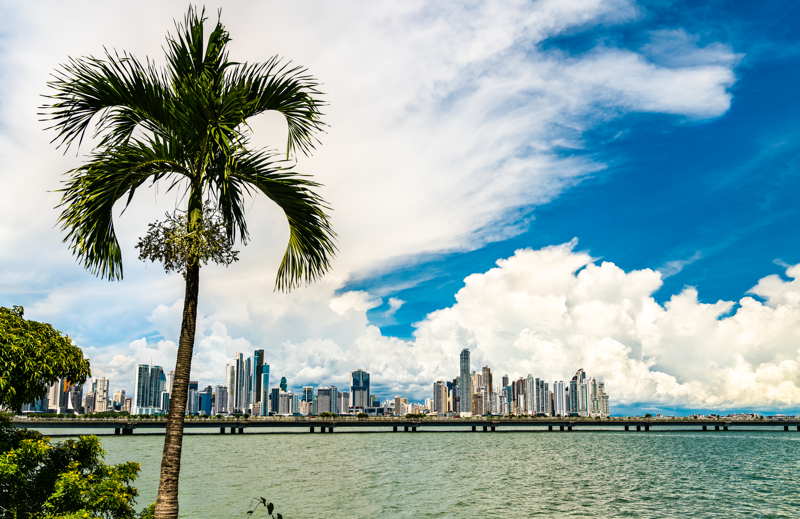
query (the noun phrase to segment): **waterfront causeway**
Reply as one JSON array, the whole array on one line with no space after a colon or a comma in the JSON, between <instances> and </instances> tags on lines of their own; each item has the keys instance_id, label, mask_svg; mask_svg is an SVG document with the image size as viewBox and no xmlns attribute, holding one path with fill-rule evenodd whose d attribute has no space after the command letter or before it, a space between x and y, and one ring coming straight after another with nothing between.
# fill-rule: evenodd
<instances>
[{"instance_id":1,"label":"waterfront causeway","mask_svg":"<svg viewBox=\"0 0 800 519\"><path fill-rule=\"evenodd\" d=\"M498 417L448 418L440 417L418 418L369 418L363 419L342 416L330 418L300 417L272 417L187 419L184 424L185 429L216 429L221 434L241 434L247 432L268 432L272 429L285 430L289 428L304 430L310 433L332 433L338 429L342 432L355 432L352 428L391 432L428 432L445 429L451 432L486 432L509 431L533 428L537 431L562 432L586 432L602 430L615 430L633 432L641 432L678 430L683 431L729 431L762 430L768 427L800 432L800 419L754 419L750 420L669 418L618 418L600 419L539 417L504 418ZM153 433L162 433L166 423L165 419L140 419L50 418L42 419L17 417L13 420L14 424L22 427L50 429L78 429L101 433L120 435L132 435L137 428Z\"/></svg>"}]
</instances>

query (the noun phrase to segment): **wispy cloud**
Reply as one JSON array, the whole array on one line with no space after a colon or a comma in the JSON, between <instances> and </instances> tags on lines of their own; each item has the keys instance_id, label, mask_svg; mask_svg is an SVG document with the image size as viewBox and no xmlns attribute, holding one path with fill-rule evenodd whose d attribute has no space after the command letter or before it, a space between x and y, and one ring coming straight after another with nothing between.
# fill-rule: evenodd
<instances>
[{"instance_id":1,"label":"wispy cloud","mask_svg":"<svg viewBox=\"0 0 800 519\"><path fill-rule=\"evenodd\" d=\"M689 257L681 259L673 260L667 262L657 269L661 274L664 279L668 278L678 274L684 270L688 266L702 259L703 255L701 251L697 251Z\"/></svg>"}]
</instances>

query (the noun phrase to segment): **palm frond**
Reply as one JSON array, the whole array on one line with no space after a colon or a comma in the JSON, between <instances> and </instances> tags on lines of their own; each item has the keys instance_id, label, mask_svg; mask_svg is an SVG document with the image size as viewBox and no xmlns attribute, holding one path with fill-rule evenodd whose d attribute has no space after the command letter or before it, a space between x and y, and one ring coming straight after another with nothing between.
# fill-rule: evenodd
<instances>
[{"instance_id":1,"label":"palm frond","mask_svg":"<svg viewBox=\"0 0 800 519\"><path fill-rule=\"evenodd\" d=\"M64 240L75 255L87 269L99 276L110 279L122 279L121 253L113 223L113 207L118 200L127 195L125 207L130 203L137 188L149 179L154 182L168 175L189 175L182 165L175 160L171 143L155 140L143 141L133 140L126 144L99 149L92 154L88 162L73 170L60 191L62 195L59 206L62 210L59 219L60 228L66 232Z\"/></svg>"},{"instance_id":2,"label":"palm frond","mask_svg":"<svg viewBox=\"0 0 800 519\"><path fill-rule=\"evenodd\" d=\"M242 153L233 162L230 176L241 181L246 186L248 191L255 189L263 193L280 207L284 212L289 225L289 241L278 271L275 284L276 290L289 291L303 283L309 283L323 276L331 268L331 259L336 252L335 235L327 212L331 209L315 190L321 185L310 180L305 176L284 168L285 162L275 159L274 155L264 151Z\"/></svg>"},{"instance_id":3,"label":"palm frond","mask_svg":"<svg viewBox=\"0 0 800 519\"><path fill-rule=\"evenodd\" d=\"M285 117L288 126L287 155L291 155L298 150L308 155L319 142L318 135L324 128L322 108L324 104L318 82L306 69L274 56L264 63L252 64L234 64L227 72L223 106L228 105L241 111L241 121L267 111L277 111Z\"/></svg>"},{"instance_id":4,"label":"palm frond","mask_svg":"<svg viewBox=\"0 0 800 519\"><path fill-rule=\"evenodd\" d=\"M67 150L74 144L80 145L93 118L99 114L95 124L95 136L101 139L99 146L117 145L129 139L137 126L152 133L169 127L172 121L170 105L173 97L165 84L163 76L150 61L142 62L130 54L107 51L104 58L89 57L71 58L64 64L57 68L47 85L55 92L45 97L52 101L40 107L40 114L55 132L55 136L52 140L58 147Z\"/></svg>"}]
</instances>

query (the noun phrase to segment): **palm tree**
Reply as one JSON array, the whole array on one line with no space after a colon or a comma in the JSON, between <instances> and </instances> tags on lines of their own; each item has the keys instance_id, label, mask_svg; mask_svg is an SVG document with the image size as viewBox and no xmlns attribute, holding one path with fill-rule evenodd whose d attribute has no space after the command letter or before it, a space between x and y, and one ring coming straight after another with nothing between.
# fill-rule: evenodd
<instances>
[{"instance_id":1,"label":"palm tree","mask_svg":"<svg viewBox=\"0 0 800 519\"><path fill-rule=\"evenodd\" d=\"M219 21L205 39L205 11L190 8L182 23L176 23L174 35L168 35L165 50L167 68L162 70L149 60L142 61L127 52L106 51L103 57L71 58L56 69L48 85L52 90L41 114L55 133L54 144L66 152L73 144L79 147L88 128L94 126L95 146L83 164L69 172L62 189L60 224L71 251L88 270L103 278L117 280L123 277L121 250L114 230L113 209L118 200L127 208L136 190L147 182L166 181L171 188L185 189L187 235L203 230L204 207L211 207L223 223L227 241L247 243L248 231L245 216L245 197L260 191L284 210L289 229L289 241L274 283L276 290L287 291L324 275L336 250L326 202L314 191L320 185L293 171L288 161L298 152L309 154L318 142L317 136L322 128L319 84L306 70L275 57L258 64L239 63L228 60L229 33ZM176 518L178 514L178 488L184 416L194 340L202 253L191 252L184 260L185 298L170 409L166 429L155 518ZM287 156L249 147L249 119L269 110L283 114L288 126Z\"/></svg>"}]
</instances>

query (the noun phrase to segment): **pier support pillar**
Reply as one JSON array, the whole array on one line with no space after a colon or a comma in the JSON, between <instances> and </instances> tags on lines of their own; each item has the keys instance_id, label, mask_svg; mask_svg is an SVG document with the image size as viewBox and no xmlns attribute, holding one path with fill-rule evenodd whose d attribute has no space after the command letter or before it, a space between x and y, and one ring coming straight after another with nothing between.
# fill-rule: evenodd
<instances>
[{"instance_id":1,"label":"pier support pillar","mask_svg":"<svg viewBox=\"0 0 800 519\"><path fill-rule=\"evenodd\" d=\"M417 426L412 426L411 430L413 431L411 432L417 432Z\"/></svg>"},{"instance_id":2,"label":"pier support pillar","mask_svg":"<svg viewBox=\"0 0 800 519\"><path fill-rule=\"evenodd\" d=\"M315 427L314 426L310 426L309 428L309 432L312 433L316 432L315 431Z\"/></svg>"},{"instance_id":3,"label":"pier support pillar","mask_svg":"<svg viewBox=\"0 0 800 519\"><path fill-rule=\"evenodd\" d=\"M788 431L787 432L789 431L789 427L788 425L784 425L784 431Z\"/></svg>"},{"instance_id":4,"label":"pier support pillar","mask_svg":"<svg viewBox=\"0 0 800 519\"><path fill-rule=\"evenodd\" d=\"M488 428L488 426L484 425L482 428L483 432L487 432Z\"/></svg>"},{"instance_id":5,"label":"pier support pillar","mask_svg":"<svg viewBox=\"0 0 800 519\"><path fill-rule=\"evenodd\" d=\"M728 431L729 430L729 426L728 425L724 425L723 428L724 431Z\"/></svg>"},{"instance_id":6,"label":"pier support pillar","mask_svg":"<svg viewBox=\"0 0 800 519\"><path fill-rule=\"evenodd\" d=\"M715 431L719 431L720 430L720 426L718 425L713 426L715 427L714 429Z\"/></svg>"},{"instance_id":7,"label":"pier support pillar","mask_svg":"<svg viewBox=\"0 0 800 519\"><path fill-rule=\"evenodd\" d=\"M404 426L404 432L408 432L409 431L409 427L407 426L408 425Z\"/></svg>"},{"instance_id":8,"label":"pier support pillar","mask_svg":"<svg viewBox=\"0 0 800 519\"><path fill-rule=\"evenodd\" d=\"M562 432L564 431L564 425L560 425L559 427L559 431Z\"/></svg>"},{"instance_id":9,"label":"pier support pillar","mask_svg":"<svg viewBox=\"0 0 800 519\"><path fill-rule=\"evenodd\" d=\"M116 435L120 435L121 433L121 431L119 427L116 427L114 430L114 434Z\"/></svg>"},{"instance_id":10,"label":"pier support pillar","mask_svg":"<svg viewBox=\"0 0 800 519\"><path fill-rule=\"evenodd\" d=\"M219 433L221 434L225 434L225 427L223 426L222 425L219 429Z\"/></svg>"},{"instance_id":11,"label":"pier support pillar","mask_svg":"<svg viewBox=\"0 0 800 519\"><path fill-rule=\"evenodd\" d=\"M650 430L650 425L648 424L647 423L644 427L645 432L649 432Z\"/></svg>"},{"instance_id":12,"label":"pier support pillar","mask_svg":"<svg viewBox=\"0 0 800 519\"><path fill-rule=\"evenodd\" d=\"M472 425L471 428L472 432L476 432L477 428L477 426L476 425Z\"/></svg>"},{"instance_id":13,"label":"pier support pillar","mask_svg":"<svg viewBox=\"0 0 800 519\"><path fill-rule=\"evenodd\" d=\"M131 427L127 427L122 429L122 435L132 435L133 433L133 428Z\"/></svg>"},{"instance_id":14,"label":"pier support pillar","mask_svg":"<svg viewBox=\"0 0 800 519\"><path fill-rule=\"evenodd\" d=\"M636 427L636 431L639 432L641 431L641 425L637 424Z\"/></svg>"},{"instance_id":15,"label":"pier support pillar","mask_svg":"<svg viewBox=\"0 0 800 519\"><path fill-rule=\"evenodd\" d=\"M799 433L800 431L800 425L799 423L796 427L796 429Z\"/></svg>"},{"instance_id":16,"label":"pier support pillar","mask_svg":"<svg viewBox=\"0 0 800 519\"><path fill-rule=\"evenodd\" d=\"M328 426L328 431L329 433L333 433L334 431L334 427L332 426Z\"/></svg>"},{"instance_id":17,"label":"pier support pillar","mask_svg":"<svg viewBox=\"0 0 800 519\"><path fill-rule=\"evenodd\" d=\"M496 426L494 425L492 425L490 429L492 431L490 432L495 432L496 430Z\"/></svg>"},{"instance_id":18,"label":"pier support pillar","mask_svg":"<svg viewBox=\"0 0 800 519\"><path fill-rule=\"evenodd\" d=\"M625 425L624 428L625 431L629 431L630 430L630 426L629 425Z\"/></svg>"},{"instance_id":19,"label":"pier support pillar","mask_svg":"<svg viewBox=\"0 0 800 519\"><path fill-rule=\"evenodd\" d=\"M399 426L395 425L393 427L393 432L397 432L398 431L398 427Z\"/></svg>"},{"instance_id":20,"label":"pier support pillar","mask_svg":"<svg viewBox=\"0 0 800 519\"><path fill-rule=\"evenodd\" d=\"M703 425L702 427L702 431L707 431L708 429L707 430L707 425Z\"/></svg>"},{"instance_id":21,"label":"pier support pillar","mask_svg":"<svg viewBox=\"0 0 800 519\"><path fill-rule=\"evenodd\" d=\"M235 434L236 430L236 428L232 426L230 428L230 434Z\"/></svg>"},{"instance_id":22,"label":"pier support pillar","mask_svg":"<svg viewBox=\"0 0 800 519\"><path fill-rule=\"evenodd\" d=\"M567 428L568 432L572 432L573 431L573 427L572 425L568 425Z\"/></svg>"},{"instance_id":23,"label":"pier support pillar","mask_svg":"<svg viewBox=\"0 0 800 519\"><path fill-rule=\"evenodd\" d=\"M553 431L553 425L548 425L548 431L551 432Z\"/></svg>"}]
</instances>

